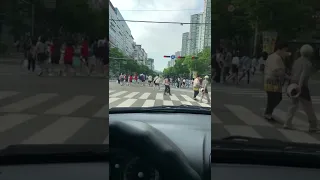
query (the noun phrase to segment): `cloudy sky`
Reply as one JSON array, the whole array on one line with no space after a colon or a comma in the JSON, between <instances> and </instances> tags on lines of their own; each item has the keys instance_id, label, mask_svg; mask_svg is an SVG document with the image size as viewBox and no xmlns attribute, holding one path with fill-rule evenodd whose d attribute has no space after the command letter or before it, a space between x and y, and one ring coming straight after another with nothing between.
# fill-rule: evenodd
<instances>
[{"instance_id":1,"label":"cloudy sky","mask_svg":"<svg viewBox=\"0 0 320 180\"><path fill-rule=\"evenodd\" d=\"M133 0L111 0L114 7L118 8L125 20L154 21L159 21L190 22L190 15L203 12L204 0ZM164 55L169 55L173 54L177 51L181 51L182 33L189 32L190 25L161 24L142 23L132 22L127 22L136 43L142 45L142 46L148 54L148 58L152 58L155 59L155 69L161 71L167 66L168 58L163 58ZM182 10L180 11L133 11L135 10Z\"/></svg>"}]
</instances>

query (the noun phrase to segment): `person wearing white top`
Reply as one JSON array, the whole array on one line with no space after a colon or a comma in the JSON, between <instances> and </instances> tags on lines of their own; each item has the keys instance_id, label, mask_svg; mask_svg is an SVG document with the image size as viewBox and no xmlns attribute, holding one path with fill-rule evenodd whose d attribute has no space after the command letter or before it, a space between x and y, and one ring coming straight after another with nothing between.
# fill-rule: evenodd
<instances>
[{"instance_id":1,"label":"person wearing white top","mask_svg":"<svg viewBox=\"0 0 320 180\"><path fill-rule=\"evenodd\" d=\"M155 87L158 87L158 90L160 90L160 85L159 85L161 78L158 76L156 76L153 81L154 83L154 88L152 89L155 89Z\"/></svg>"},{"instance_id":2,"label":"person wearing white top","mask_svg":"<svg viewBox=\"0 0 320 180\"><path fill-rule=\"evenodd\" d=\"M152 86L152 78L153 78L150 74L148 77L148 82L149 86Z\"/></svg>"},{"instance_id":3,"label":"person wearing white top","mask_svg":"<svg viewBox=\"0 0 320 180\"><path fill-rule=\"evenodd\" d=\"M296 90L297 96L291 98L292 103L289 107L286 121L284 124L284 129L295 129L292 124L294 115L298 108L300 103L302 106L304 111L308 118L309 126L309 132L314 133L320 131L320 130L317 126L318 124L318 120L315 113L313 108L312 101L309 89L308 81L313 74L315 69L310 61L313 55L314 51L311 45L306 44L301 47L300 51L301 57L296 60L293 64L291 72L290 86L296 86L292 90ZM289 94L289 95L293 95L291 90Z\"/></svg>"},{"instance_id":4,"label":"person wearing white top","mask_svg":"<svg viewBox=\"0 0 320 180\"><path fill-rule=\"evenodd\" d=\"M288 54L287 52L288 50L288 44L282 44L282 43L277 45L276 50L273 54L269 55L265 63L264 80L264 90L266 91L267 95L267 106L264 115L265 119L269 120L270 121L275 121L272 116L274 110L282 100L282 88L285 78L289 78L285 73L285 66L283 60Z\"/></svg>"},{"instance_id":5,"label":"person wearing white top","mask_svg":"<svg viewBox=\"0 0 320 180\"><path fill-rule=\"evenodd\" d=\"M222 48L218 48L217 50L216 48L216 53L214 59L215 57L216 63L216 72L215 79L214 77L215 82L220 83L221 79L221 75L223 67L224 61L223 50Z\"/></svg>"},{"instance_id":6,"label":"person wearing white top","mask_svg":"<svg viewBox=\"0 0 320 180\"><path fill-rule=\"evenodd\" d=\"M240 60L237 52L232 59L232 63L231 67L232 75L229 76L227 80L228 80L232 79L234 83L237 82L238 84L238 74L240 62Z\"/></svg>"},{"instance_id":7,"label":"person wearing white top","mask_svg":"<svg viewBox=\"0 0 320 180\"><path fill-rule=\"evenodd\" d=\"M163 84L164 82L165 87L164 94L165 96L168 92L171 97L170 84L169 77L167 77L166 79L165 77Z\"/></svg>"},{"instance_id":8,"label":"person wearing white top","mask_svg":"<svg viewBox=\"0 0 320 180\"><path fill-rule=\"evenodd\" d=\"M247 74L247 84L251 83L250 82L250 72L252 65L252 59L250 57L246 56L245 55L242 59L242 63L241 61L242 67L242 72L243 72L241 76L238 81L239 84L240 82Z\"/></svg>"},{"instance_id":9,"label":"person wearing white top","mask_svg":"<svg viewBox=\"0 0 320 180\"><path fill-rule=\"evenodd\" d=\"M197 76L194 80L193 85L194 96L193 99L196 100L198 99L196 98L199 93L200 86L201 86L200 82L200 78L197 74Z\"/></svg>"}]
</instances>

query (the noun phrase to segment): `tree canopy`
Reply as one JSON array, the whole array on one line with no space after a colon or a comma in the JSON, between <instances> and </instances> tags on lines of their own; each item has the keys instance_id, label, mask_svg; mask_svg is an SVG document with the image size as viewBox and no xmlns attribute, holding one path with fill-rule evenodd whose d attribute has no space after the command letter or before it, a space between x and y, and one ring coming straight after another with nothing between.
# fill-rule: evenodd
<instances>
[{"instance_id":1,"label":"tree canopy","mask_svg":"<svg viewBox=\"0 0 320 180\"><path fill-rule=\"evenodd\" d=\"M204 50L197 54L196 58L192 59L192 56L186 56L185 58L177 59L175 61L175 65L172 67L165 68L163 71L163 75L173 77L173 76L178 77L176 76L185 77L190 77L191 73L194 71L198 72L199 76L206 75L210 75L211 71L211 49L209 48L204 49Z\"/></svg>"},{"instance_id":2,"label":"tree canopy","mask_svg":"<svg viewBox=\"0 0 320 180\"><path fill-rule=\"evenodd\" d=\"M111 77L114 76L118 76L118 74L123 73L133 74L136 73L146 73L144 74L155 76L156 74L153 70L149 69L148 66L141 64L137 63L137 61L132 59L132 58L126 56L121 52L120 52L118 48L111 48L109 52L110 61L109 62L109 74Z\"/></svg>"},{"instance_id":3,"label":"tree canopy","mask_svg":"<svg viewBox=\"0 0 320 180\"><path fill-rule=\"evenodd\" d=\"M47 9L44 5L42 0L28 0L29 3L22 3L18 0L14 0L10 1L7 0L10 4L8 9L6 10L8 14L4 22L8 25L12 27L12 34L16 35L20 35L26 32L31 31L31 26L32 8L31 3L33 3L35 8L34 12L35 16L35 34L37 35L41 34L49 29L55 34L62 26L64 32L75 33L85 33L91 37L102 37L107 36L108 28L108 11L107 6L100 9L95 9L91 8L87 0L70 0L60 1L56 4L56 8L52 9Z\"/></svg>"},{"instance_id":4,"label":"tree canopy","mask_svg":"<svg viewBox=\"0 0 320 180\"><path fill-rule=\"evenodd\" d=\"M315 28L315 24L312 16L314 13L314 7L316 3L316 0L305 1L297 0L232 0L228 1L222 0L215 0L213 3L212 16L213 26L213 30L215 33L215 38L213 41L217 44L220 39L238 40L245 39L253 36L255 24L258 23L259 31L276 31L281 38L288 40L296 37L300 32L306 32ZM234 11L227 11L230 5L234 5Z\"/></svg>"}]
</instances>

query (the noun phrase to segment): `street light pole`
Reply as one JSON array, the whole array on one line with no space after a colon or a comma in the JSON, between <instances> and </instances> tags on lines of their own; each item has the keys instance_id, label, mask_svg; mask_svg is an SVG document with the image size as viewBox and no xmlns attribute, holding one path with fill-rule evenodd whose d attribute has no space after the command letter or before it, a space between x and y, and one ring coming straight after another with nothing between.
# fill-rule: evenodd
<instances>
[{"instance_id":1,"label":"street light pole","mask_svg":"<svg viewBox=\"0 0 320 180\"><path fill-rule=\"evenodd\" d=\"M35 4L33 2L24 0L20 0L21 2L31 5L32 12L31 23L31 35L34 36L34 32L35 18Z\"/></svg>"}]
</instances>

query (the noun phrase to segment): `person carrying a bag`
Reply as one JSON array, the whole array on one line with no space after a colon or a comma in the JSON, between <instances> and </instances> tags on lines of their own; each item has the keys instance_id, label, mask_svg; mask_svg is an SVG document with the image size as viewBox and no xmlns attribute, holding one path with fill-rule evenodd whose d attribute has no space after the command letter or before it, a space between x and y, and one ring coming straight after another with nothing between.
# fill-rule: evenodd
<instances>
[{"instance_id":1,"label":"person carrying a bag","mask_svg":"<svg viewBox=\"0 0 320 180\"><path fill-rule=\"evenodd\" d=\"M285 66L283 60L288 54L287 52L288 50L288 44L283 43L279 43L276 47L276 51L268 57L265 63L264 90L266 91L267 95L267 106L264 114L264 118L270 121L275 121L272 116L274 110L279 104L282 100L282 88L285 78L289 78L285 73Z\"/></svg>"},{"instance_id":2,"label":"person carrying a bag","mask_svg":"<svg viewBox=\"0 0 320 180\"><path fill-rule=\"evenodd\" d=\"M200 81L200 79L198 75L197 75L195 79L194 78L193 87L194 95L193 99L196 100L198 99L196 97L198 96L200 87L201 86Z\"/></svg>"},{"instance_id":3,"label":"person carrying a bag","mask_svg":"<svg viewBox=\"0 0 320 180\"><path fill-rule=\"evenodd\" d=\"M313 73L313 68L312 64L310 60L314 52L312 46L306 44L301 47L300 50L301 57L297 59L294 63L292 67L291 73L291 77L287 91L292 103L289 107L286 121L284 125L284 129L294 129L292 123L295 112L298 110L299 102L300 102L308 118L309 124L309 132L312 133L318 132L319 130L317 127L317 118L314 111L308 85L308 81L310 77Z\"/></svg>"}]
</instances>

